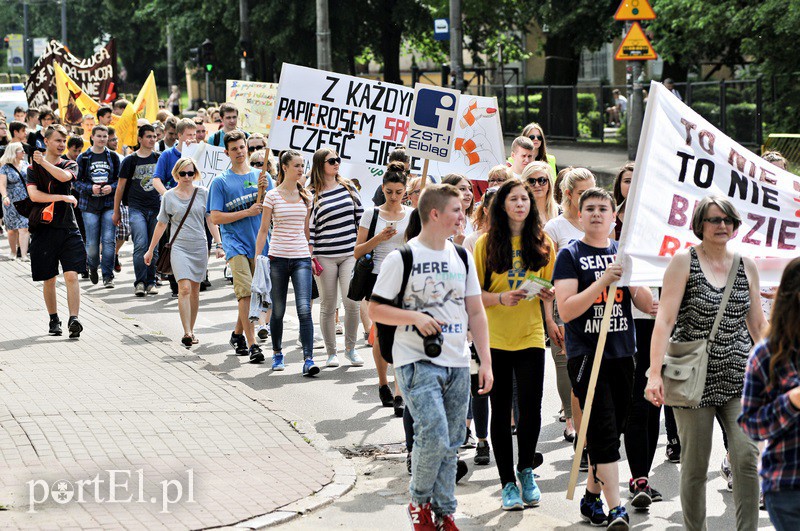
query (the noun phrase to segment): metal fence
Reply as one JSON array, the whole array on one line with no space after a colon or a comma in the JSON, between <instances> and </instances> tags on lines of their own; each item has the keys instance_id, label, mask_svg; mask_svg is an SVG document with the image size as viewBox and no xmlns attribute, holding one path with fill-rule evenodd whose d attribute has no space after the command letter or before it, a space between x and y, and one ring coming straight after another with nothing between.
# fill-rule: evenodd
<instances>
[{"instance_id":1,"label":"metal fence","mask_svg":"<svg viewBox=\"0 0 800 531\"><path fill-rule=\"evenodd\" d=\"M466 93L481 95L493 95L497 97L504 132L511 137L517 135L527 123L536 122L540 124L549 138L606 142L615 141L625 142L625 127L610 127L606 110L613 105L613 89L619 89L622 94L627 96L628 86L608 84L568 86L505 84L501 85L468 85ZM757 146L763 143L763 121L764 103L762 79L748 80L676 83L676 88L687 104L729 136L743 145Z\"/></svg>"}]
</instances>

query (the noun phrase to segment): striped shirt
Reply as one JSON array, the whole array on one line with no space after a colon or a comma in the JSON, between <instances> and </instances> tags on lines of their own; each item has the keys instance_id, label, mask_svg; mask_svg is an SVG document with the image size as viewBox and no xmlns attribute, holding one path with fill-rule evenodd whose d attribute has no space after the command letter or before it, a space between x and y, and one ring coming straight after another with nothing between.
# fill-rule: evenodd
<instances>
[{"instance_id":1,"label":"striped shirt","mask_svg":"<svg viewBox=\"0 0 800 531\"><path fill-rule=\"evenodd\" d=\"M309 208L302 199L294 203L286 202L276 188L266 193L263 206L272 209L272 229L270 237L270 256L285 258L306 258L310 257L305 231L305 221L308 214Z\"/></svg>"},{"instance_id":2,"label":"striped shirt","mask_svg":"<svg viewBox=\"0 0 800 531\"><path fill-rule=\"evenodd\" d=\"M309 224L310 232L310 241L315 256L339 257L353 254L357 235L357 228L364 210L357 192L350 193L344 185L338 184L335 188L322 192L312 210Z\"/></svg>"}]
</instances>

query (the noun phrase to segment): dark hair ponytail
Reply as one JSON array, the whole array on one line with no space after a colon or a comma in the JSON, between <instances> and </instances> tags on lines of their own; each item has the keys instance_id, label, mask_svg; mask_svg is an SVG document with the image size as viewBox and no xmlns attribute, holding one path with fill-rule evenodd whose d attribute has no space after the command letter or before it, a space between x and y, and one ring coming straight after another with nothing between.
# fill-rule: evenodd
<instances>
[{"instance_id":1,"label":"dark hair ponytail","mask_svg":"<svg viewBox=\"0 0 800 531\"><path fill-rule=\"evenodd\" d=\"M384 174L382 184L385 185L391 183L402 183L405 187L407 180L407 175L404 164L399 161L393 161L388 164L386 172Z\"/></svg>"}]
</instances>

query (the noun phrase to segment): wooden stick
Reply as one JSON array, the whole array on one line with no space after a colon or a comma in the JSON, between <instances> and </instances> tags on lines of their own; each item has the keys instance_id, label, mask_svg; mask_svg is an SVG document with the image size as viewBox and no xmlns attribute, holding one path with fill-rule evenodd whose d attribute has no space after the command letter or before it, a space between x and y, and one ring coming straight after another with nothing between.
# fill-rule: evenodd
<instances>
[{"instance_id":1,"label":"wooden stick","mask_svg":"<svg viewBox=\"0 0 800 531\"><path fill-rule=\"evenodd\" d=\"M423 167L422 172L422 179L420 187L421 190L425 188L427 181L428 168L429 164L429 159L424 159Z\"/></svg>"},{"instance_id":2,"label":"wooden stick","mask_svg":"<svg viewBox=\"0 0 800 531\"><path fill-rule=\"evenodd\" d=\"M262 183L264 176L266 172L267 162L269 152L265 152L264 159L258 183L258 187L257 204L263 203L264 198L266 190L266 182Z\"/></svg>"},{"instance_id":3,"label":"wooden stick","mask_svg":"<svg viewBox=\"0 0 800 531\"><path fill-rule=\"evenodd\" d=\"M575 488L577 483L581 456L585 442L594 396L596 384L607 338L614 301L617 290L616 282L609 286L607 298L602 319L601 326L586 397L581 424L579 429L576 449L572 464L567 494L567 500L573 500Z\"/></svg>"}]
</instances>

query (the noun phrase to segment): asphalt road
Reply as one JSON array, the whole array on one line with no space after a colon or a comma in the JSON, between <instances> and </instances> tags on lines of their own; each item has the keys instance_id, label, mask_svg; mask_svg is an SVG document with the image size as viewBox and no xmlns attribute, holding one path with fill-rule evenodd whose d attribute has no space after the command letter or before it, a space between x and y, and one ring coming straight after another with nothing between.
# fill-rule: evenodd
<instances>
[{"instance_id":1,"label":"asphalt road","mask_svg":"<svg viewBox=\"0 0 800 531\"><path fill-rule=\"evenodd\" d=\"M301 377L301 353L297 339L298 327L290 292L285 330L284 351L288 364L285 372L273 373L268 364L250 365L245 357L237 357L227 343L236 314L236 305L231 286L222 277L223 262L212 258L210 262L212 289L201 294L201 304L195 332L201 343L191 350L205 361L207 370L242 381L298 418L309 423L334 446L353 458L359 473L356 488L332 505L284 526L293 529L406 529L408 520L404 512L408 482L404 460L402 420L394 417L391 408L381 408L377 393L377 382L370 350L360 338L356 346L367 364L359 368L349 367L343 355L343 338L338 336L341 366L335 369L323 369L317 378L311 380ZM473 450L463 450L462 455L469 462L470 472L457 489L459 503L458 522L463 529L495 528L544 529L590 528L580 522L578 499L584 491L586 474L581 475L574 502L565 499L572 454L571 446L562 437L563 424L558 421L559 402L552 362L548 352L543 409L543 425L538 448L544 455L544 464L536 470L543 495L540 507L518 512L500 511L500 485L493 458L489 466L477 467L472 464ZM160 295L138 298L133 295L131 255L132 247L128 242L122 251L123 272L117 275L117 287L110 291L81 280L81 285L88 293L113 305L127 315L142 322L147 331L163 335L177 343L182 335L177 309L177 299L170 298L168 285L162 286ZM632 513L632 523L638 529L678 529L683 526L678 495L679 466L664 461L665 436L661 436L650 483L664 494L664 501L653 505L648 513ZM710 463L708 490L708 529L734 529L735 525L733 498L717 471L724 452L720 429L715 427L714 446ZM628 465L624 460L620 465L621 491L627 492ZM761 511L760 527L767 529L770 525L766 512ZM324 365L324 349L315 349L317 364ZM269 339L261 345L269 362L271 347ZM313 313L316 323L319 307L315 305ZM359 326L359 338L364 337Z\"/></svg>"}]
</instances>

